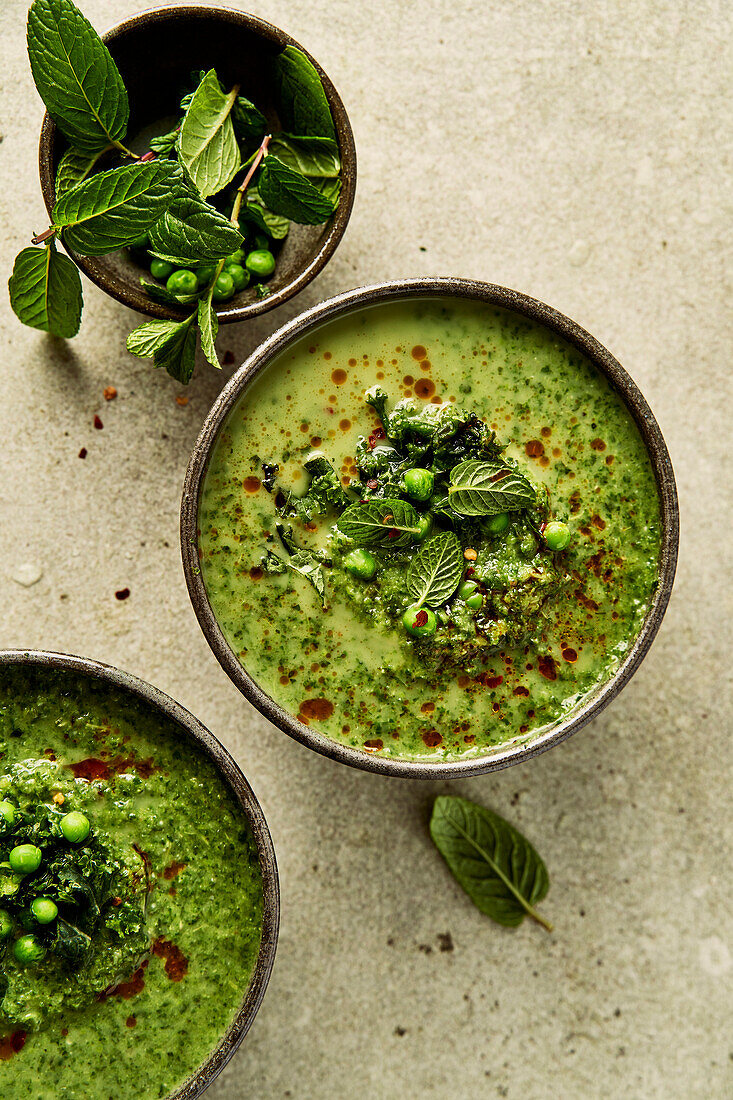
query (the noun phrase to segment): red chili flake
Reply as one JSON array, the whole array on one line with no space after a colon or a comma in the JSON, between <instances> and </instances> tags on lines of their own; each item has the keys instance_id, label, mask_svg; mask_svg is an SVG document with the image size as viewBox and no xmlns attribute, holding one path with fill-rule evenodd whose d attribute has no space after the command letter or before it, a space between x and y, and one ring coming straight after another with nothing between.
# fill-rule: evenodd
<instances>
[{"instance_id":1,"label":"red chili flake","mask_svg":"<svg viewBox=\"0 0 733 1100\"><path fill-rule=\"evenodd\" d=\"M378 488L379 483L377 479L371 479L366 482L368 489L374 490Z\"/></svg>"},{"instance_id":2,"label":"red chili flake","mask_svg":"<svg viewBox=\"0 0 733 1100\"><path fill-rule=\"evenodd\" d=\"M122 897L118 896L114 896L111 900L112 907L118 907L122 905Z\"/></svg>"},{"instance_id":3,"label":"red chili flake","mask_svg":"<svg viewBox=\"0 0 733 1100\"><path fill-rule=\"evenodd\" d=\"M22 1050L27 1038L27 1032L18 1030L10 1034L0 1038L0 1061L7 1061Z\"/></svg>"},{"instance_id":4,"label":"red chili flake","mask_svg":"<svg viewBox=\"0 0 733 1100\"><path fill-rule=\"evenodd\" d=\"M188 960L177 945L160 937L153 943L153 954L165 960L165 971L170 980L176 982L181 981L188 971Z\"/></svg>"},{"instance_id":5,"label":"red chili flake","mask_svg":"<svg viewBox=\"0 0 733 1100\"><path fill-rule=\"evenodd\" d=\"M95 429L100 430L103 428L103 423L100 417L95 414L94 418L93 425Z\"/></svg>"},{"instance_id":6,"label":"red chili flake","mask_svg":"<svg viewBox=\"0 0 733 1100\"><path fill-rule=\"evenodd\" d=\"M126 600L130 595L130 591L129 587L128 587L115 591L115 598L120 601Z\"/></svg>"},{"instance_id":7,"label":"red chili flake","mask_svg":"<svg viewBox=\"0 0 733 1100\"><path fill-rule=\"evenodd\" d=\"M117 389L113 386L106 386L103 392L104 399L108 402L114 400L117 396Z\"/></svg>"},{"instance_id":8,"label":"red chili flake","mask_svg":"<svg viewBox=\"0 0 733 1100\"><path fill-rule=\"evenodd\" d=\"M177 404L181 407L185 407L189 402L189 397L184 395L177 395L175 399Z\"/></svg>"},{"instance_id":9,"label":"red chili flake","mask_svg":"<svg viewBox=\"0 0 733 1100\"><path fill-rule=\"evenodd\" d=\"M188 865L184 862L174 860L163 870L163 876L165 879L170 881L179 875L182 870Z\"/></svg>"},{"instance_id":10,"label":"red chili flake","mask_svg":"<svg viewBox=\"0 0 733 1100\"><path fill-rule=\"evenodd\" d=\"M428 621L428 617L427 613L424 609L420 609L415 616L413 626L420 628L426 625Z\"/></svg>"},{"instance_id":11,"label":"red chili flake","mask_svg":"<svg viewBox=\"0 0 733 1100\"><path fill-rule=\"evenodd\" d=\"M137 1021L135 1015L127 1016L126 1023L127 1028L135 1028Z\"/></svg>"},{"instance_id":12,"label":"red chili flake","mask_svg":"<svg viewBox=\"0 0 733 1100\"><path fill-rule=\"evenodd\" d=\"M391 528L388 532L388 539L393 540L396 538L399 538L400 534L399 530L395 528Z\"/></svg>"},{"instance_id":13,"label":"red chili flake","mask_svg":"<svg viewBox=\"0 0 733 1100\"><path fill-rule=\"evenodd\" d=\"M539 657L538 662L538 670L542 676L551 681L556 680L557 676L556 665L553 657L549 655Z\"/></svg>"},{"instance_id":14,"label":"red chili flake","mask_svg":"<svg viewBox=\"0 0 733 1100\"><path fill-rule=\"evenodd\" d=\"M232 365L235 361L234 355L231 350L226 350L223 355L222 360L223 365Z\"/></svg>"},{"instance_id":15,"label":"red chili flake","mask_svg":"<svg viewBox=\"0 0 733 1100\"><path fill-rule=\"evenodd\" d=\"M85 459L87 455L88 451L85 447L82 447L80 451L79 452L78 457L81 459Z\"/></svg>"}]
</instances>

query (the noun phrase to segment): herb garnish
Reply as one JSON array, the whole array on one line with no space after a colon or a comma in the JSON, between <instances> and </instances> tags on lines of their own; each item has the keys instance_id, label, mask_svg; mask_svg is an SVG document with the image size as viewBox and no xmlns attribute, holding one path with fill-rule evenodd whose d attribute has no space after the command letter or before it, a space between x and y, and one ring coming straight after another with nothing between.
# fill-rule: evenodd
<instances>
[{"instance_id":1,"label":"herb garnish","mask_svg":"<svg viewBox=\"0 0 733 1100\"><path fill-rule=\"evenodd\" d=\"M236 286L224 267L244 244L244 230L253 226L270 240L280 241L287 235L291 221L309 225L326 221L338 206L341 166L330 109L317 71L301 52L290 45L272 60L272 78L280 96L279 113L287 129L268 135L266 117L235 87L223 89L214 70L200 73L196 89L182 100L183 119L175 129L150 141L150 152L138 157L124 143L130 114L127 90L107 47L71 0L33 0L28 17L28 53L34 80L48 111L71 146L60 160L51 227L31 240L34 246L19 253L9 283L11 306L23 323L65 338L78 333L83 303L79 274L74 264L55 252L56 238L81 255L99 256L146 241L149 255L160 263L197 271L186 275L186 283L168 286L140 280L152 299L178 308L193 307L187 319L146 323L129 335L128 351L152 361L185 385L193 374L198 330L204 355L213 366L220 367L215 346L218 325L214 305L245 286L248 276L240 269ZM251 267L261 279L272 273L276 260L258 243L252 255L265 256L265 268ZM100 160L112 156L131 162L96 173ZM271 292L259 282L254 291L262 299ZM231 191L240 173L243 181Z\"/></svg>"},{"instance_id":2,"label":"herb garnish","mask_svg":"<svg viewBox=\"0 0 733 1100\"><path fill-rule=\"evenodd\" d=\"M430 825L430 835L455 878L481 912L503 926L517 927L527 915L551 932L553 926L533 908L546 897L549 887L549 878L545 864L534 848L512 825L495 813L473 802L455 796L440 796L435 800Z\"/></svg>"},{"instance_id":3,"label":"herb garnish","mask_svg":"<svg viewBox=\"0 0 733 1100\"><path fill-rule=\"evenodd\" d=\"M438 607L448 601L455 591L463 573L464 563L460 541L454 533L448 532L434 537L425 544L411 562L406 575L406 583L408 591L417 605L427 604L432 607Z\"/></svg>"}]
</instances>

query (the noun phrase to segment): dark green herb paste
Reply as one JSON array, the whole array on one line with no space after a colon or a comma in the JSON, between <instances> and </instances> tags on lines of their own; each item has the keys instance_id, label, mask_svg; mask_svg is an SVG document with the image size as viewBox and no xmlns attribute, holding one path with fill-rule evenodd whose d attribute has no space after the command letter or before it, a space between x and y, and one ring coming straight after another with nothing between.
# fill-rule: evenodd
<instances>
[{"instance_id":1,"label":"dark green herb paste","mask_svg":"<svg viewBox=\"0 0 733 1100\"><path fill-rule=\"evenodd\" d=\"M182 738L174 724L140 702L93 678L20 666L0 668L0 811L0 930L0 1088L3 1096L22 1100L80 1097L105 1100L132 1093L144 1099L169 1095L212 1052L238 1010L258 955L261 926L262 888L256 850L244 817L210 761ZM17 874L12 867L36 849L41 861L33 873Z\"/></svg>"},{"instance_id":2,"label":"dark green herb paste","mask_svg":"<svg viewBox=\"0 0 733 1100\"><path fill-rule=\"evenodd\" d=\"M200 517L202 573L214 612L234 652L267 692L301 721L350 746L383 755L440 760L478 755L514 739L525 739L558 720L612 675L636 638L657 583L660 542L659 498L646 450L628 411L602 375L554 333L504 310L452 300L424 300L369 307L330 323L285 350L249 389L220 433L205 481Z\"/></svg>"}]
</instances>

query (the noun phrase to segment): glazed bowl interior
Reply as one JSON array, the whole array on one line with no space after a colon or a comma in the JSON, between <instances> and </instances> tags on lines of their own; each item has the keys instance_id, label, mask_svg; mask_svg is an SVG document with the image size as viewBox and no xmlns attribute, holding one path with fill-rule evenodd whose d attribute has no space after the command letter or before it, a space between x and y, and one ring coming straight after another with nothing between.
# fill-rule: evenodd
<instances>
[{"instance_id":1,"label":"glazed bowl interior","mask_svg":"<svg viewBox=\"0 0 733 1100\"><path fill-rule=\"evenodd\" d=\"M244 12L198 6L182 6L144 12L115 27L103 37L128 89L130 103L129 142L137 154L146 151L148 138L169 129L180 119L179 100L191 89L199 71L214 68L227 88L240 83L242 93L258 106L274 126L279 127L270 72L271 60L289 44L305 52L319 73L333 117L342 165L342 188L338 209L325 224L313 226L292 225L279 254L275 273L267 284L270 295L259 299L253 285L216 309L220 323L240 320L272 309L297 293L326 265L346 229L354 199L356 180L356 153L349 119L336 89L312 56L282 30ZM152 301L140 285L140 276L146 274L125 250L101 257L88 257L69 252L82 271L103 290L129 307L154 317L176 319L185 312ZM68 146L52 119L46 114L40 137L39 166L42 194L50 217L55 199L54 183L58 162Z\"/></svg>"},{"instance_id":2,"label":"glazed bowl interior","mask_svg":"<svg viewBox=\"0 0 733 1100\"><path fill-rule=\"evenodd\" d=\"M274 962L279 926L279 882L275 855L268 827L260 806L242 771L227 750L197 719L169 697L147 683L116 668L82 657L36 650L0 650L0 669L18 665L90 678L110 685L121 694L133 697L174 725L178 736L205 754L214 765L221 780L231 793L246 819L256 847L262 879L262 933L255 967L234 1018L212 1053L167 1100L193 1100L204 1092L232 1057L249 1029L263 999Z\"/></svg>"},{"instance_id":3,"label":"glazed bowl interior","mask_svg":"<svg viewBox=\"0 0 733 1100\"><path fill-rule=\"evenodd\" d=\"M580 326L555 310L523 294L499 286L460 279L429 278L381 284L341 294L295 318L260 346L230 380L207 417L188 466L182 501L181 534L184 569L194 609L207 640L220 663L245 696L274 724L312 749L347 764L384 774L427 779L452 778L499 769L525 760L557 744L583 726L615 697L638 667L658 630L669 600L676 566L678 535L678 509L674 475L665 442L648 404L631 378L611 354ZM337 742L302 723L265 693L238 659L221 630L209 600L200 567L198 543L199 512L203 485L218 434L250 385L271 362L290 345L327 322L372 305L409 299L448 299L488 304L538 323L578 350L608 381L629 412L646 449L658 491L661 517L661 545L657 585L638 635L612 676L589 692L562 717L546 725L517 735L470 758L438 761L376 755Z\"/></svg>"}]
</instances>

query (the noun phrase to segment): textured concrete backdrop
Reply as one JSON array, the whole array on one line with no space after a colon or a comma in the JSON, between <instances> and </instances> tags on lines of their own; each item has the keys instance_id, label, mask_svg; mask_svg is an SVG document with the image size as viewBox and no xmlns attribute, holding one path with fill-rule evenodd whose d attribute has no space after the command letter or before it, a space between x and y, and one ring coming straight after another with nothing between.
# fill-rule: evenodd
<instances>
[{"instance_id":1,"label":"textured concrete backdrop","mask_svg":"<svg viewBox=\"0 0 733 1100\"><path fill-rule=\"evenodd\" d=\"M354 772L314 755L273 728L241 698L212 658L190 609L180 566L177 535L179 493L190 447L224 378L204 366L180 406L181 388L125 352L124 336L138 319L85 281L85 316L80 337L66 344L19 326L3 299L0 466L0 644L65 650L110 661L155 683L191 709L233 750L257 792L272 829L282 876L283 914L279 952L268 996L245 1044L210 1094L211 1100L452 1097L712 1099L732 1095L730 804L730 537L730 298L731 25L725 0L571 0L376 0L261 0L252 9L292 33L320 60L342 94L354 127L359 157L358 197L347 235L328 269L294 302L248 325L226 328L222 342L240 360L275 326L332 293L385 277L438 273L478 277L525 290L576 318L612 350L642 387L666 435L680 486L683 532L677 587L659 638L633 682L603 716L567 743L525 766L461 783L421 785ZM425 824L430 799L439 789L461 792L509 816L538 845L553 883L544 910L557 929L550 936L531 923L507 932L482 917L455 885L428 840ZM0 12L2 270L45 220L36 175L36 145L42 110L30 78L24 50L25 0L4 0ZM139 0L83 0L84 11L101 30L136 10ZM119 390L114 403L102 399L108 384ZM122 604L113 593L127 585L132 595Z\"/></svg>"}]
</instances>

